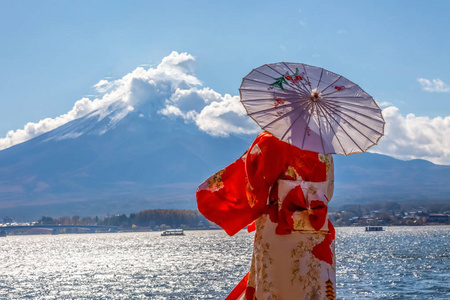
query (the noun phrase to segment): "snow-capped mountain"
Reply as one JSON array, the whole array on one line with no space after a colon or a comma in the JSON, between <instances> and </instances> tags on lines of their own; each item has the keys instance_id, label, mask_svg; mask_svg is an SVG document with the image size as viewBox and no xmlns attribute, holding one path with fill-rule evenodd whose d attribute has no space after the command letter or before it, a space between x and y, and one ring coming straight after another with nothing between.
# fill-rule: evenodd
<instances>
[{"instance_id":1,"label":"snow-capped mountain","mask_svg":"<svg viewBox=\"0 0 450 300\"><path fill-rule=\"evenodd\" d=\"M54 119L45 119L37 123L29 123L23 129L8 133L7 137L0 140L0 183L0 217L8 216L21 220L34 220L44 215L56 216L69 215L90 216L134 212L154 208L196 208L195 195L196 187L205 179L240 157L250 145L259 130L256 124L247 116L237 96L221 95L209 88L200 88L201 83L191 72L192 55L174 53L163 59L157 67L146 70L139 68L115 81L102 80L95 86L102 96L93 100L84 98L76 102L71 111ZM449 199L450 189L448 182L450 166L443 166L420 160L402 161L383 155L366 153L352 155L348 157L335 156L335 192L331 204L355 203L392 200Z\"/></svg>"},{"instance_id":2,"label":"snow-capped mountain","mask_svg":"<svg viewBox=\"0 0 450 300\"><path fill-rule=\"evenodd\" d=\"M218 168L223 167L240 156L251 141L251 137L233 137L223 138L213 137L201 131L194 125L162 116L154 118L144 118L140 111L132 111L115 123L117 111L113 109L108 115L91 114L68 123L56 129L16 146L0 151L0 211L4 215L21 216L45 214L81 214L79 215L133 212L148 208L162 208L166 207L195 208L195 192L196 186Z\"/></svg>"}]
</instances>

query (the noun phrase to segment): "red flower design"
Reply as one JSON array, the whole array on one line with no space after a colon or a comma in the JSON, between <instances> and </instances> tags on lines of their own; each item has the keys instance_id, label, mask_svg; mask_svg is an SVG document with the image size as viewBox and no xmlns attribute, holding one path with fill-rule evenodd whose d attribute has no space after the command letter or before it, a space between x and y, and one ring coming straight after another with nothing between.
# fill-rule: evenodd
<instances>
[{"instance_id":1,"label":"red flower design","mask_svg":"<svg viewBox=\"0 0 450 300\"><path fill-rule=\"evenodd\" d=\"M337 86L333 87L338 91L342 91L341 90L345 89L345 86Z\"/></svg>"},{"instance_id":2,"label":"red flower design","mask_svg":"<svg viewBox=\"0 0 450 300\"><path fill-rule=\"evenodd\" d=\"M294 81L293 80L292 76L285 76L285 79L290 81Z\"/></svg>"},{"instance_id":3,"label":"red flower design","mask_svg":"<svg viewBox=\"0 0 450 300\"><path fill-rule=\"evenodd\" d=\"M298 75L294 77L294 82L297 82L304 79L299 75Z\"/></svg>"},{"instance_id":4,"label":"red flower design","mask_svg":"<svg viewBox=\"0 0 450 300\"><path fill-rule=\"evenodd\" d=\"M280 105L284 104L285 102L285 101L279 98L275 98L275 102L274 107L276 108Z\"/></svg>"}]
</instances>

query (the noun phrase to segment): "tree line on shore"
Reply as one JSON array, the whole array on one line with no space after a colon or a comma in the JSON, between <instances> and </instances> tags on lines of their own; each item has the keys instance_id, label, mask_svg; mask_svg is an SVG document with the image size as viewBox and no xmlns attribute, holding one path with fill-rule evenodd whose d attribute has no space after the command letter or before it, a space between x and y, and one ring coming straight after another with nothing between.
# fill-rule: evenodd
<instances>
[{"instance_id":1,"label":"tree line on shore","mask_svg":"<svg viewBox=\"0 0 450 300\"><path fill-rule=\"evenodd\" d=\"M151 209L149 210L145 210L138 213L131 213L128 215L124 214L109 216L103 218L95 217L83 217L75 216L69 217L67 216L55 218L44 216L36 222L39 225L100 225L115 226L127 229L140 227L141 228L147 228L153 230L158 230L174 228L192 229L203 228L208 228L211 223L196 210L168 209Z\"/></svg>"},{"instance_id":2,"label":"tree line on shore","mask_svg":"<svg viewBox=\"0 0 450 300\"><path fill-rule=\"evenodd\" d=\"M173 228L194 229L202 229L209 228L212 224L202 215L196 210L168 209L151 209L135 213L107 216L103 218L95 217L66 216L57 218L53 218L48 216L44 216L36 222L40 225L99 225L116 226L124 229L141 228L147 228L153 230L161 230ZM415 225L425 223L421 221L424 218L414 216L417 221L408 221L408 213L411 217L411 212L440 213L445 213L450 211L450 201L434 202L425 202L417 200L400 202L390 201L366 204L351 204L329 208L329 218L336 226L365 225L371 225L366 222L382 223L385 225Z\"/></svg>"}]
</instances>

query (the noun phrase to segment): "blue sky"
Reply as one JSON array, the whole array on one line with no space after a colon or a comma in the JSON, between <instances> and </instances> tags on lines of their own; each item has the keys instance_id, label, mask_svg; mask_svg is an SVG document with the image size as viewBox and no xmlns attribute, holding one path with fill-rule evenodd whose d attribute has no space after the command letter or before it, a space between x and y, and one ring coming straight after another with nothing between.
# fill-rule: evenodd
<instances>
[{"instance_id":1,"label":"blue sky","mask_svg":"<svg viewBox=\"0 0 450 300\"><path fill-rule=\"evenodd\" d=\"M0 139L9 131L24 128L25 124L59 116L71 110L75 102L85 97L92 99L98 95L98 90L93 86L103 79L110 80L121 78L139 66L146 68L155 67L173 51L186 52L195 57L195 74L202 84L221 94L237 95L242 78L253 69L263 64L282 61L299 62L322 67L345 76L358 84L386 109L387 119L399 126L390 128L390 142L396 137L408 135L408 140L396 145L384 143L378 152L405 159L424 158L439 163L450 164L450 145L441 139L450 132L450 65L447 58L450 51L450 21L448 17L450 2L445 1L226 1L0 1ZM430 143L414 152L406 153L412 143ZM433 135L428 142L428 131Z\"/></svg>"}]
</instances>

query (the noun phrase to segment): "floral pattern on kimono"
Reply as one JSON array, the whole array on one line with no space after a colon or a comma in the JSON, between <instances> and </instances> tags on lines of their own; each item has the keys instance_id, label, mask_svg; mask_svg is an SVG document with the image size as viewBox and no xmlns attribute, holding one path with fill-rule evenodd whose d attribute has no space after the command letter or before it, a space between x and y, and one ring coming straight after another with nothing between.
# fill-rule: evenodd
<instances>
[{"instance_id":1,"label":"floral pattern on kimono","mask_svg":"<svg viewBox=\"0 0 450 300\"><path fill-rule=\"evenodd\" d=\"M220 226L231 236L246 227L256 230L251 267L249 272L226 299L334 299L335 293L334 228L327 218L328 203L332 196L334 184L334 170L332 156L304 150L282 141L264 131L256 139L244 155L229 166L213 175L199 186L197 192L198 210L208 219Z\"/></svg>"}]
</instances>

